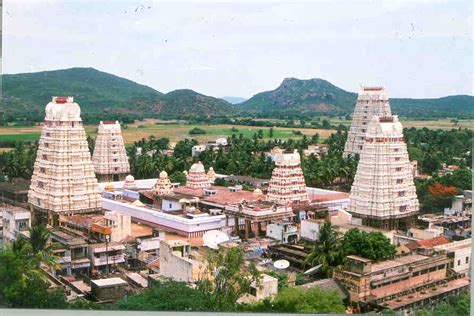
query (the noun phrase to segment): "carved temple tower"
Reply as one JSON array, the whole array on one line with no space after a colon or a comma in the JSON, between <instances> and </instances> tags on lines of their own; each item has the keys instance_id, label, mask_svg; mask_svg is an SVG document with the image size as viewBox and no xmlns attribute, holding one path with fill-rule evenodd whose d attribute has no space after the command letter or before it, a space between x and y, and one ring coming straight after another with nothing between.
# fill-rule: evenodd
<instances>
[{"instance_id":1,"label":"carved temple tower","mask_svg":"<svg viewBox=\"0 0 474 316\"><path fill-rule=\"evenodd\" d=\"M130 171L130 167L123 140L121 133L121 128L118 121L101 121L98 128L98 132L96 140L92 159L97 177L100 182L117 181L123 181L125 177Z\"/></svg>"},{"instance_id":2,"label":"carved temple tower","mask_svg":"<svg viewBox=\"0 0 474 316\"><path fill-rule=\"evenodd\" d=\"M355 154L360 154L362 150L364 142L364 137L367 131L368 125L374 115L383 117L387 117L391 115L391 111L388 97L383 87L363 87L361 91L359 92L355 107L349 132L344 151L344 156Z\"/></svg>"},{"instance_id":3,"label":"carved temple tower","mask_svg":"<svg viewBox=\"0 0 474 316\"><path fill-rule=\"evenodd\" d=\"M42 130L28 196L28 200L31 206L42 215L48 215L49 222L52 223L53 214L64 213L68 214L92 212L100 209L101 203L97 180L94 172L85 132L80 115L80 106L74 102L73 97L53 97L52 102L48 103L45 110L46 114Z\"/></svg>"},{"instance_id":4,"label":"carved temple tower","mask_svg":"<svg viewBox=\"0 0 474 316\"><path fill-rule=\"evenodd\" d=\"M375 227L389 229L404 229L413 225L415 221L419 206L413 179L412 166L409 160L406 146L403 135L403 128L397 116L380 117L374 116L368 126L354 181L351 190L350 201L348 210L353 216L362 218L363 224Z\"/></svg>"},{"instance_id":5,"label":"carved temple tower","mask_svg":"<svg viewBox=\"0 0 474 316\"><path fill-rule=\"evenodd\" d=\"M275 165L269 185L268 189L267 200L281 204L308 202L308 196L303 173L301 166L300 154L295 150L294 153L284 154L280 148L273 150L274 155Z\"/></svg>"}]
</instances>

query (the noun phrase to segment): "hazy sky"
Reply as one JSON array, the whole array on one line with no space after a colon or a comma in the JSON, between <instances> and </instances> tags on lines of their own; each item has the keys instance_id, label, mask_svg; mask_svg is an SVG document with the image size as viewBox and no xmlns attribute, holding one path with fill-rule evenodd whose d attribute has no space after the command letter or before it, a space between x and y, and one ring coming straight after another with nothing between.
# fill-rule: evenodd
<instances>
[{"instance_id":1,"label":"hazy sky","mask_svg":"<svg viewBox=\"0 0 474 316\"><path fill-rule=\"evenodd\" d=\"M148 85L162 92L185 88L189 88L208 95L249 97L256 93L276 88L285 77L308 78L323 78L346 90L357 91L361 84L383 84L391 97L437 97L455 94L473 94L473 6L470 1L405 0L355 1L320 1L289 3L268 1L200 2L123 1L37 0L4 0L3 21L3 73L31 72L74 67L92 67Z\"/></svg>"}]
</instances>

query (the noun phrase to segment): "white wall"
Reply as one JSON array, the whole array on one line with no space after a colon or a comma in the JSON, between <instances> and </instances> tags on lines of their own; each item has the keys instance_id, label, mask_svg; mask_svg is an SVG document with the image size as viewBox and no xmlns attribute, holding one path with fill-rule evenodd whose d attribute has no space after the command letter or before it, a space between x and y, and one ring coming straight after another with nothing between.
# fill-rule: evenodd
<instances>
[{"instance_id":1,"label":"white wall","mask_svg":"<svg viewBox=\"0 0 474 316\"><path fill-rule=\"evenodd\" d=\"M319 237L320 223L315 222L311 220L303 220L301 223L301 238L307 239L310 240L317 240Z\"/></svg>"}]
</instances>

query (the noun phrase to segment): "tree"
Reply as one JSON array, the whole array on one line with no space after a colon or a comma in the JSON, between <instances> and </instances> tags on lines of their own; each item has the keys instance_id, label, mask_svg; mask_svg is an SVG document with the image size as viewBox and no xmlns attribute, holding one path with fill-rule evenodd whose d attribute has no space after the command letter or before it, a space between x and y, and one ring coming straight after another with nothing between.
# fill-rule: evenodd
<instances>
[{"instance_id":1,"label":"tree","mask_svg":"<svg viewBox=\"0 0 474 316\"><path fill-rule=\"evenodd\" d=\"M345 310L340 294L335 290L326 291L318 287L307 289L295 287L291 288L285 288L279 292L273 300L268 299L250 306L243 306L243 310L248 310L254 312L267 312L290 313L338 313L343 314Z\"/></svg>"},{"instance_id":2,"label":"tree","mask_svg":"<svg viewBox=\"0 0 474 316\"><path fill-rule=\"evenodd\" d=\"M274 134L274 130L272 126L269 130L269 135L268 133L269 138L273 138Z\"/></svg>"},{"instance_id":3,"label":"tree","mask_svg":"<svg viewBox=\"0 0 474 316\"><path fill-rule=\"evenodd\" d=\"M187 180L185 175L184 172L178 171L176 171L169 176L171 182L179 182L181 186L182 185L186 184L186 182Z\"/></svg>"},{"instance_id":4,"label":"tree","mask_svg":"<svg viewBox=\"0 0 474 316\"><path fill-rule=\"evenodd\" d=\"M4 298L4 303L10 307L35 308L64 308L66 305L66 295L60 290L49 290L49 284L46 276L40 268L40 263L45 263L57 267L56 259L52 254L52 250L43 238L50 233L41 229L30 228L30 232L35 240L32 245L31 239L28 241L21 237L17 238L11 245L4 248L0 253L0 297Z\"/></svg>"},{"instance_id":5,"label":"tree","mask_svg":"<svg viewBox=\"0 0 474 316\"><path fill-rule=\"evenodd\" d=\"M443 186L440 182L436 181L436 182L429 186L428 187L428 191L433 202L433 207L438 209L442 209L450 206L453 198L458 193L458 189L454 187L450 186Z\"/></svg>"},{"instance_id":6,"label":"tree","mask_svg":"<svg viewBox=\"0 0 474 316\"><path fill-rule=\"evenodd\" d=\"M319 238L313 246L313 248L306 258L306 262L313 266L321 265L321 271L324 276L331 277L334 268L341 264L343 259L342 254L340 250L340 240L337 234L328 220L321 226L319 234Z\"/></svg>"},{"instance_id":7,"label":"tree","mask_svg":"<svg viewBox=\"0 0 474 316\"><path fill-rule=\"evenodd\" d=\"M151 288L144 290L142 293L123 298L116 303L112 309L126 310L149 311L206 311L211 310L211 306L207 305L208 300L205 293L196 289L190 288L186 283L173 281L168 281L154 282Z\"/></svg>"},{"instance_id":8,"label":"tree","mask_svg":"<svg viewBox=\"0 0 474 316\"><path fill-rule=\"evenodd\" d=\"M213 306L218 311L230 311L235 309L237 300L244 294L249 292L251 284L254 282L258 285L260 281L260 274L253 262L246 266L245 253L243 247L233 247L231 248L220 248L217 250L211 250L207 253L206 257L208 277L200 280L198 288L206 294L209 300L209 306Z\"/></svg>"},{"instance_id":9,"label":"tree","mask_svg":"<svg viewBox=\"0 0 474 316\"><path fill-rule=\"evenodd\" d=\"M341 246L344 256L353 255L360 256L375 261L387 260L393 258L396 254L396 248L387 237L380 232L371 232L367 233L356 228L351 228L344 236L342 240Z\"/></svg>"}]
</instances>

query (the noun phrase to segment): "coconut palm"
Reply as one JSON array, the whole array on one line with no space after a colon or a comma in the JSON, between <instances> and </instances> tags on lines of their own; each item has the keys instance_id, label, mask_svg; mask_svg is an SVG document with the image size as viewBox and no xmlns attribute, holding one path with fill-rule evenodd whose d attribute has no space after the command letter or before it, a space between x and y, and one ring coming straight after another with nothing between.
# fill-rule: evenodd
<instances>
[{"instance_id":1,"label":"coconut palm","mask_svg":"<svg viewBox=\"0 0 474 316\"><path fill-rule=\"evenodd\" d=\"M306 262L312 265L312 266L321 265L321 271L326 277L331 277L333 269L342 263L342 257L340 247L340 239L338 235L334 230L330 222L326 221L320 228L319 240L315 244L312 250L306 259Z\"/></svg>"}]
</instances>

